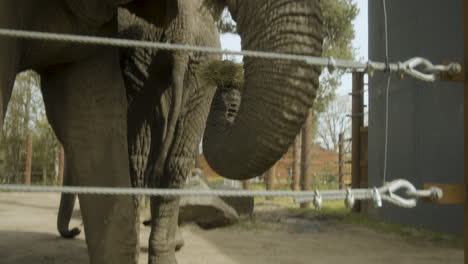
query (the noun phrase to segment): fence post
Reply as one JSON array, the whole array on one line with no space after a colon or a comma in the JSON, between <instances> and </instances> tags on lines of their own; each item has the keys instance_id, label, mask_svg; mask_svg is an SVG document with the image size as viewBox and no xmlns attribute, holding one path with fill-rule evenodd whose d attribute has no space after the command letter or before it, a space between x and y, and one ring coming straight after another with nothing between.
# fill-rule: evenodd
<instances>
[{"instance_id":1,"label":"fence post","mask_svg":"<svg viewBox=\"0 0 468 264\"><path fill-rule=\"evenodd\" d=\"M353 72L352 77L352 188L355 189L360 188L360 182L361 184L360 175L360 151L360 135L360 129L363 125L364 117L364 72ZM353 211L358 212L360 211L360 201L356 201Z\"/></svg>"},{"instance_id":2,"label":"fence post","mask_svg":"<svg viewBox=\"0 0 468 264\"><path fill-rule=\"evenodd\" d=\"M59 186L62 186L63 184L64 166L64 149L62 145L59 145L58 150L59 157L58 162L58 173L57 182Z\"/></svg>"},{"instance_id":3,"label":"fence post","mask_svg":"<svg viewBox=\"0 0 468 264\"><path fill-rule=\"evenodd\" d=\"M302 130L301 143L302 147L301 152L301 186L302 190L307 191L311 190L311 180L312 174L311 159L312 137L312 128L313 130L312 122L313 120L312 111L310 111L305 124ZM310 208L311 204L309 201L305 203L301 203L300 206L302 208Z\"/></svg>"},{"instance_id":4,"label":"fence post","mask_svg":"<svg viewBox=\"0 0 468 264\"><path fill-rule=\"evenodd\" d=\"M26 185L31 185L31 173L32 153L32 136L29 132L27 135L26 144L26 157L25 164L24 183Z\"/></svg>"},{"instance_id":5,"label":"fence post","mask_svg":"<svg viewBox=\"0 0 468 264\"><path fill-rule=\"evenodd\" d=\"M244 190L249 190L250 188L250 180L244 180L243 182L242 180L242 185Z\"/></svg>"},{"instance_id":6,"label":"fence post","mask_svg":"<svg viewBox=\"0 0 468 264\"><path fill-rule=\"evenodd\" d=\"M301 168L301 133L299 133L296 137L294 145L293 160L293 169L292 184L291 189L295 191L299 191L300 189L300 182L301 176L300 172Z\"/></svg>"},{"instance_id":7,"label":"fence post","mask_svg":"<svg viewBox=\"0 0 468 264\"><path fill-rule=\"evenodd\" d=\"M340 133L339 136L339 149L338 162L339 166L338 167L339 185L339 189L343 189L344 187L344 174L343 170L344 162L343 158L344 156L344 133Z\"/></svg>"},{"instance_id":8,"label":"fence post","mask_svg":"<svg viewBox=\"0 0 468 264\"><path fill-rule=\"evenodd\" d=\"M274 184L274 180L276 171L275 166L276 168L276 164L275 164L267 171L266 176L266 190L274 190L275 185ZM266 200L273 200L273 197L266 197Z\"/></svg>"},{"instance_id":9,"label":"fence post","mask_svg":"<svg viewBox=\"0 0 468 264\"><path fill-rule=\"evenodd\" d=\"M47 170L45 166L43 166L42 173L42 185L46 185L47 183L47 179L46 181L47 177Z\"/></svg>"},{"instance_id":10,"label":"fence post","mask_svg":"<svg viewBox=\"0 0 468 264\"><path fill-rule=\"evenodd\" d=\"M360 132L361 132L360 141L361 141L360 148L360 188L368 188L368 133L368 127L361 127ZM361 202L360 207L360 212L364 214L368 213L368 207L366 202Z\"/></svg>"}]
</instances>

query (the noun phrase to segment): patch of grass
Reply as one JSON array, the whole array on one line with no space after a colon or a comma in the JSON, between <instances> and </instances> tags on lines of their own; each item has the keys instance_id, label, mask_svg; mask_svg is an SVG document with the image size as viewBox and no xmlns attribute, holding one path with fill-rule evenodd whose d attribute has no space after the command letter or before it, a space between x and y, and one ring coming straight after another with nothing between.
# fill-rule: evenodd
<instances>
[{"instance_id":1,"label":"patch of grass","mask_svg":"<svg viewBox=\"0 0 468 264\"><path fill-rule=\"evenodd\" d=\"M207 179L209 183L215 184L219 183L223 183L224 181L224 179L220 177L208 177Z\"/></svg>"},{"instance_id":2,"label":"patch of grass","mask_svg":"<svg viewBox=\"0 0 468 264\"><path fill-rule=\"evenodd\" d=\"M412 227L399 224L391 223L383 221L376 220L360 214L356 213L349 213L342 218L339 222L346 224L350 224L371 229L376 231L386 233L395 234L407 239L414 240L425 241L433 243L439 246L462 248L464 244L464 240L462 237L454 236L443 233L434 232L421 228Z\"/></svg>"},{"instance_id":3,"label":"patch of grass","mask_svg":"<svg viewBox=\"0 0 468 264\"><path fill-rule=\"evenodd\" d=\"M312 208L303 209L298 207L300 206L294 203L292 199L283 199L277 198L272 201L266 201L262 196L254 199L256 203L269 202L280 205L281 207L286 208L292 214L299 214L305 217L309 216L324 219L336 219L339 223L352 225L370 229L379 232L398 235L413 242L420 241L429 242L441 247L462 248L464 245L464 241L463 237L455 236L442 233L434 232L421 228L412 227L399 224L391 223L373 219L361 214L351 212L351 209L346 208L343 201L324 201L323 204L322 209L318 211Z\"/></svg>"}]
</instances>

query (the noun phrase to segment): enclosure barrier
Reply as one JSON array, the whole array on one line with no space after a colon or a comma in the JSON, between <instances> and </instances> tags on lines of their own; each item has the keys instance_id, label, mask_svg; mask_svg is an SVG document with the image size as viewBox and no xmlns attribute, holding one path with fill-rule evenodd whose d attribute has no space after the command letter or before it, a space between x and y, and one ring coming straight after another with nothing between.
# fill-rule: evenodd
<instances>
[{"instance_id":1,"label":"enclosure barrier","mask_svg":"<svg viewBox=\"0 0 468 264\"><path fill-rule=\"evenodd\" d=\"M86 187L25 186L21 185L0 185L0 191L13 192L47 192L100 195L169 196L220 196L253 197L259 196L270 197L293 197L297 203L312 201L316 209L320 209L324 200L344 200L346 205L351 208L356 200L372 200L375 206L382 207L382 201L386 201L395 205L407 208L415 207L418 198L427 198L433 200L441 199L443 195L441 188L434 187L427 190L418 190L408 181L400 179L387 183L380 188L366 189L357 189L314 191L257 191L203 190L157 189ZM450 75L460 74L462 67L459 63L450 63L446 65L435 65L425 58L415 57L403 62L388 63L388 56L386 62L375 62L371 61L363 62L330 58L266 52L254 51L233 51L206 47L145 41L111 38L50 33L5 29L0 29L0 36L40 40L70 42L83 44L104 45L119 47L135 47L168 50L200 52L220 54L238 55L269 59L277 59L299 61L314 65L325 67L331 72L337 68L362 72L372 75L374 71L396 72L401 76L408 75L419 80L431 82L436 80L435 74L446 73ZM405 198L396 194L397 191L403 191Z\"/></svg>"},{"instance_id":2,"label":"enclosure barrier","mask_svg":"<svg viewBox=\"0 0 468 264\"><path fill-rule=\"evenodd\" d=\"M299 55L245 50L243 51L236 51L207 47L177 44L145 41L124 39L64 34L50 33L21 30L4 29L0 29L0 36L16 38L68 42L85 44L102 45L121 47L150 48L153 49L187 51L221 54L237 55L260 58L289 60L305 62L312 65L327 67L330 72L334 71L337 68L365 72L371 75L376 71L396 72L401 76L408 75L422 81L426 81L430 82L435 81L435 74L445 72L452 75L459 74L462 70L462 66L458 63L450 63L446 65L435 65L425 58L418 57L412 58L404 62L399 62L393 63L368 61L363 63L351 60L336 59L332 57L327 58L321 57Z\"/></svg>"},{"instance_id":3,"label":"enclosure barrier","mask_svg":"<svg viewBox=\"0 0 468 264\"><path fill-rule=\"evenodd\" d=\"M37 186L13 185L0 185L0 191L9 192L67 193L74 194L103 195L121 195L144 196L215 196L238 197L294 197L296 203L300 203L312 201L316 209L321 209L323 200L344 200L347 207L351 208L354 204L355 200L372 200L377 208L382 206L382 201L386 201L395 205L406 208L414 208L417 204L417 199L422 198L427 198L435 201L444 197L441 188L433 187L427 190L418 190L409 182L403 179L399 179L388 183L379 188L367 189L327 190L321 191L317 190L313 191L261 191L229 190L195 190L173 189L155 189L133 188L86 187L83 186L77 187ZM397 195L397 191L403 191L407 198Z\"/></svg>"}]
</instances>

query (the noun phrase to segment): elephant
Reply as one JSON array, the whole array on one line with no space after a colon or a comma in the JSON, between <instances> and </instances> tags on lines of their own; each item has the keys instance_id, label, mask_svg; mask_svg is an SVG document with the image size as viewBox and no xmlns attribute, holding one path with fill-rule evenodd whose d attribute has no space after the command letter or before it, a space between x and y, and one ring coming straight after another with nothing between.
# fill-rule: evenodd
<instances>
[{"instance_id":1,"label":"elephant","mask_svg":"<svg viewBox=\"0 0 468 264\"><path fill-rule=\"evenodd\" d=\"M204 155L212 168L224 177L242 180L260 175L285 153L304 123L315 96L321 68L304 62L245 57L243 66L244 78L240 89L226 89L222 83L202 83L194 73L210 56L195 52L174 52L139 49L130 50L131 57L121 56L119 49L99 46L87 46L68 43L0 38L0 56L4 62L0 74L0 113L1 127L15 76L20 71L32 69L40 74L42 91L49 121L57 137L65 148L67 169L72 185L118 187L143 186L153 188L178 188L183 182L202 134ZM196 19L192 12L211 9L222 10L226 6L236 23L243 49L317 56L321 55L322 43L322 20L319 0L216 0L194 1L172 0L52 0L46 1L9 0L0 2L0 27L97 36L118 36L118 8L123 7L157 28L163 29L163 35L143 31L134 38L165 41L181 44L192 43L215 47L220 43L204 30L212 30ZM130 197L106 197L91 195L79 195L90 263L137 263L138 253L137 199ZM174 240L177 221L178 198L157 197L151 199L152 231L150 236L149 263L175 263ZM121 57L131 60L129 64L121 63ZM208 71L217 69L207 66ZM145 62L147 55L152 58Z\"/></svg>"},{"instance_id":2,"label":"elephant","mask_svg":"<svg viewBox=\"0 0 468 264\"><path fill-rule=\"evenodd\" d=\"M163 131L167 129L169 108L171 104L170 81L166 78L171 75L171 57L169 53L161 50L124 48L120 50L120 59L127 97L127 128L129 152L130 176L133 187L146 187L145 180L148 174L154 174L156 158L160 156L161 146L164 139ZM168 173L177 177L177 181L184 181L189 172L194 158L195 150L201 137L211 102L216 86L215 80L205 75L212 75L216 73L207 67L213 62L220 61L221 57L217 55L202 53L187 53L186 68L191 70L184 75L183 103L186 107L182 108L178 122L180 127L175 134L175 144L183 146L176 153L168 155L166 162L174 162L174 167L170 167ZM178 8L189 14L187 23L191 24L190 32L182 43L200 46L220 47L219 38L212 14L200 1L193 0L185 2ZM126 9L120 8L118 17L119 29L119 37L126 39L137 39L146 41L173 42L174 28L157 27L131 14ZM69 194L62 194L57 221L57 228L63 238L73 238L82 231L78 228L68 229L77 196ZM184 244L179 232L179 239L163 243L174 246L178 250ZM241 67L232 63L227 63L223 69L230 68L241 73ZM65 168L64 185L72 185L72 179ZM183 157L183 163L171 160L177 157ZM173 187L179 187L182 182L175 182ZM164 202L152 202L160 206L164 206ZM177 223L177 217L170 222ZM198 97L198 102L192 99Z\"/></svg>"}]
</instances>

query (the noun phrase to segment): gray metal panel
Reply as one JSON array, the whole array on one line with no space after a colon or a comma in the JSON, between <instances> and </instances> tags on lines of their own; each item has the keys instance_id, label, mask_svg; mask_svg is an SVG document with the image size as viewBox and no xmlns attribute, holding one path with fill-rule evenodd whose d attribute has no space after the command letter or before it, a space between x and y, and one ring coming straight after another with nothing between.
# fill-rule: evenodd
<instances>
[{"instance_id":1,"label":"gray metal panel","mask_svg":"<svg viewBox=\"0 0 468 264\"><path fill-rule=\"evenodd\" d=\"M463 83L446 82L426 83L418 82L407 76L403 81L393 74L390 88L387 180L402 178L410 180L420 189L423 183L432 182L458 184L463 184L464 163L463 92ZM426 57L436 64L446 60L463 62L463 17L461 0L446 1L442 0L387 0L389 47L390 62L401 61L417 56ZM401 209L387 204L381 209L370 210L370 214L388 221L428 228L432 230L457 234L463 234L463 206L455 205L438 206L420 203L416 209ZM385 112L385 91L387 79L387 74L377 73L369 82L369 186L380 186L382 181L384 162ZM382 1L369 0L369 60L384 61L385 56L384 31L384 21Z\"/></svg>"}]
</instances>

